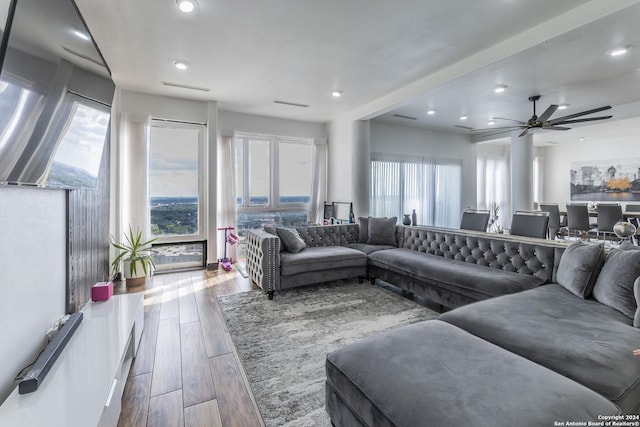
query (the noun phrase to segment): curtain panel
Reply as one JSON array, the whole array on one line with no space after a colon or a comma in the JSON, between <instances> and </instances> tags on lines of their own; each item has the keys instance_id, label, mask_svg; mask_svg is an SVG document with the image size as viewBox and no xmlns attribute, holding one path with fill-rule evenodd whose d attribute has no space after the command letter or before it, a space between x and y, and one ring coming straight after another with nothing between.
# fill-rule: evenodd
<instances>
[{"instance_id":1,"label":"curtain panel","mask_svg":"<svg viewBox=\"0 0 640 427\"><path fill-rule=\"evenodd\" d=\"M511 200L510 177L509 171L510 165L508 157L484 156L479 156L477 162L477 205L478 209L486 209L491 211L493 216L495 206L498 206L498 224L502 227L509 227L511 222Z\"/></svg>"},{"instance_id":2,"label":"curtain panel","mask_svg":"<svg viewBox=\"0 0 640 427\"><path fill-rule=\"evenodd\" d=\"M309 222L314 223L322 224L324 203L326 199L327 167L327 151L326 140L314 140L313 147L312 185L309 209Z\"/></svg>"},{"instance_id":3,"label":"curtain panel","mask_svg":"<svg viewBox=\"0 0 640 427\"><path fill-rule=\"evenodd\" d=\"M219 138L218 146L217 183L218 181L217 202L217 227L235 227L233 233L237 235L237 214L236 191L236 162L235 137L224 135ZM217 234L217 245L218 253L221 258L225 252L225 245L224 232L216 230ZM237 261L237 245L229 245L227 248L227 256Z\"/></svg>"},{"instance_id":4,"label":"curtain panel","mask_svg":"<svg viewBox=\"0 0 640 427\"><path fill-rule=\"evenodd\" d=\"M397 216L400 222L404 214L411 214L415 209L418 224L448 227L458 227L461 213L460 205L461 193L461 163L455 160L372 152L371 157L371 186L370 209L372 216L384 216L388 217Z\"/></svg>"}]
</instances>

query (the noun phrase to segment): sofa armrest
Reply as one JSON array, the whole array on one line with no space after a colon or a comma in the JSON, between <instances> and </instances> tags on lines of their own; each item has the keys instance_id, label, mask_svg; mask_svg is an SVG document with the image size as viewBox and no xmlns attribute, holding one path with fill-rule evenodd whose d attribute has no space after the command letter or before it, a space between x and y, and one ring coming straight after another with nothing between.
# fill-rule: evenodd
<instances>
[{"instance_id":1,"label":"sofa armrest","mask_svg":"<svg viewBox=\"0 0 640 427\"><path fill-rule=\"evenodd\" d=\"M262 230L249 230L246 235L246 269L250 279L265 291L271 293L276 290L280 290L280 241L279 237L266 232Z\"/></svg>"}]
</instances>

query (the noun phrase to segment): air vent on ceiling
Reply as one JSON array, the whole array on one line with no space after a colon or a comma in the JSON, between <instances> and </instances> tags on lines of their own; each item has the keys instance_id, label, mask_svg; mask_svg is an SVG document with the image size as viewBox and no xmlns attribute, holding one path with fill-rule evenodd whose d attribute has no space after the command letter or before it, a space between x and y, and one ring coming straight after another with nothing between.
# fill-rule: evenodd
<instances>
[{"instance_id":1,"label":"air vent on ceiling","mask_svg":"<svg viewBox=\"0 0 640 427\"><path fill-rule=\"evenodd\" d=\"M460 125L455 125L452 127L454 127L467 130L473 130L473 128L471 127Z\"/></svg>"},{"instance_id":2,"label":"air vent on ceiling","mask_svg":"<svg viewBox=\"0 0 640 427\"><path fill-rule=\"evenodd\" d=\"M166 86L167 86L186 89L208 92L211 90L207 88L185 85L176 83L162 81L161 83Z\"/></svg>"},{"instance_id":3,"label":"air vent on ceiling","mask_svg":"<svg viewBox=\"0 0 640 427\"><path fill-rule=\"evenodd\" d=\"M409 120L417 120L417 118L415 117L403 115L397 114L393 114L394 117L396 117Z\"/></svg>"},{"instance_id":4,"label":"air vent on ceiling","mask_svg":"<svg viewBox=\"0 0 640 427\"><path fill-rule=\"evenodd\" d=\"M304 108L306 108L310 106L306 104L305 104L290 102L278 100L274 100L274 103L279 104L297 107Z\"/></svg>"},{"instance_id":5,"label":"air vent on ceiling","mask_svg":"<svg viewBox=\"0 0 640 427\"><path fill-rule=\"evenodd\" d=\"M105 64L98 60L92 58L88 56L81 53L77 52L62 45L60 46L67 52L73 55L89 61L95 64L106 68Z\"/></svg>"}]
</instances>

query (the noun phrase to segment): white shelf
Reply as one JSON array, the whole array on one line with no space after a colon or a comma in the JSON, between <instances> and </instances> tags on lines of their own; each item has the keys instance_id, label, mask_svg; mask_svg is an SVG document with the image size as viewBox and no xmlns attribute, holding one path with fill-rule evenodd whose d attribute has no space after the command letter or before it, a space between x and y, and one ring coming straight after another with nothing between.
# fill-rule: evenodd
<instances>
[{"instance_id":1,"label":"white shelf","mask_svg":"<svg viewBox=\"0 0 640 427\"><path fill-rule=\"evenodd\" d=\"M48 426L82 427L116 425L120 411L121 398L130 365L138 346L144 322L143 299L141 294L118 295L105 302L89 302L83 310L84 319L38 389L32 393L19 395L17 387L0 407L0 425L5 426L37 427ZM108 402L111 393L110 406L105 406Z\"/></svg>"}]
</instances>

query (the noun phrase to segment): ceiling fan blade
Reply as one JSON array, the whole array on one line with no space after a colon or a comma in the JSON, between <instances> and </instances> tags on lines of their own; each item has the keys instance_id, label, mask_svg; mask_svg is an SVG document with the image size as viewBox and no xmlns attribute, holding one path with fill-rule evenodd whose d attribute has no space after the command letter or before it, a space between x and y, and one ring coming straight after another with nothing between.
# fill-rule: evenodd
<instances>
[{"instance_id":1,"label":"ceiling fan blade","mask_svg":"<svg viewBox=\"0 0 640 427\"><path fill-rule=\"evenodd\" d=\"M517 136L520 137L524 136L529 133L529 128L528 128L526 129L522 132L522 133Z\"/></svg>"},{"instance_id":2,"label":"ceiling fan blade","mask_svg":"<svg viewBox=\"0 0 640 427\"><path fill-rule=\"evenodd\" d=\"M497 120L503 120L510 121L518 123L522 125L526 125L528 123L523 121L506 118L498 117L492 117L492 119Z\"/></svg>"},{"instance_id":3,"label":"ceiling fan blade","mask_svg":"<svg viewBox=\"0 0 640 427\"><path fill-rule=\"evenodd\" d=\"M572 129L568 127L552 126L546 126L542 128L544 129L553 130L557 130L564 131Z\"/></svg>"},{"instance_id":4,"label":"ceiling fan blade","mask_svg":"<svg viewBox=\"0 0 640 427\"><path fill-rule=\"evenodd\" d=\"M510 130L503 130L499 131L491 133L480 135L483 137L488 137L497 135L507 133L512 131Z\"/></svg>"},{"instance_id":5,"label":"ceiling fan blade","mask_svg":"<svg viewBox=\"0 0 640 427\"><path fill-rule=\"evenodd\" d=\"M485 131L501 129L514 130L519 129L524 127L524 125L520 126L521 125L514 125L510 126L498 127L471 129L473 131Z\"/></svg>"},{"instance_id":6,"label":"ceiling fan blade","mask_svg":"<svg viewBox=\"0 0 640 427\"><path fill-rule=\"evenodd\" d=\"M584 119L566 120L555 124L563 124L578 123L592 121L609 119L613 117L614 116L599 116L601 117L585 118Z\"/></svg>"},{"instance_id":7,"label":"ceiling fan blade","mask_svg":"<svg viewBox=\"0 0 640 427\"><path fill-rule=\"evenodd\" d=\"M609 106L605 106L603 107L602 107L573 114L561 117L548 121L548 123L552 125L560 122L564 122L566 120L571 119L582 116L610 109L613 107Z\"/></svg>"},{"instance_id":8,"label":"ceiling fan blade","mask_svg":"<svg viewBox=\"0 0 640 427\"><path fill-rule=\"evenodd\" d=\"M552 114L558 109L558 105L552 104L539 116L538 121L543 122L547 121Z\"/></svg>"}]
</instances>

